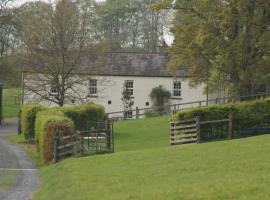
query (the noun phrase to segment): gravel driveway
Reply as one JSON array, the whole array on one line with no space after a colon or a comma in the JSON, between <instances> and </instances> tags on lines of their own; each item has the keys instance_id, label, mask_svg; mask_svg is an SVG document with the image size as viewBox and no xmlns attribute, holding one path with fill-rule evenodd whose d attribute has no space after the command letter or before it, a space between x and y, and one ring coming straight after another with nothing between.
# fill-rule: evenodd
<instances>
[{"instance_id":1,"label":"gravel driveway","mask_svg":"<svg viewBox=\"0 0 270 200\"><path fill-rule=\"evenodd\" d=\"M38 173L31 160L25 153L24 151L15 145L6 140L4 136L10 135L16 133L17 127L17 119L12 119L7 121L6 119L5 124L0 126L0 174L5 172L7 170L16 171L18 172L14 182L10 188L6 191L0 193L0 200L30 200L32 196L33 192L37 191L39 184L39 178Z\"/></svg>"}]
</instances>

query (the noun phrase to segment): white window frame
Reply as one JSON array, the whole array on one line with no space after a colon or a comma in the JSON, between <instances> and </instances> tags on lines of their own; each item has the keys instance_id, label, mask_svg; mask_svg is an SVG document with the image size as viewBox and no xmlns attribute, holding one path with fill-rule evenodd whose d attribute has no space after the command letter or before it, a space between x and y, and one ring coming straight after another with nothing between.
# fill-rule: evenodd
<instances>
[{"instance_id":1,"label":"white window frame","mask_svg":"<svg viewBox=\"0 0 270 200\"><path fill-rule=\"evenodd\" d=\"M128 110L124 111L124 118L127 119L132 119L133 117L133 111L131 110Z\"/></svg>"},{"instance_id":2,"label":"white window frame","mask_svg":"<svg viewBox=\"0 0 270 200\"><path fill-rule=\"evenodd\" d=\"M182 95L182 85L181 81L173 81L173 96L176 97L181 97Z\"/></svg>"},{"instance_id":3,"label":"white window frame","mask_svg":"<svg viewBox=\"0 0 270 200\"><path fill-rule=\"evenodd\" d=\"M130 96L133 96L134 94L134 81L132 80L126 80L125 83L125 88L127 92Z\"/></svg>"},{"instance_id":4,"label":"white window frame","mask_svg":"<svg viewBox=\"0 0 270 200\"><path fill-rule=\"evenodd\" d=\"M50 92L48 93L52 96L54 96L58 95L58 93L57 86L55 85L51 85L50 88Z\"/></svg>"},{"instance_id":5,"label":"white window frame","mask_svg":"<svg viewBox=\"0 0 270 200\"><path fill-rule=\"evenodd\" d=\"M97 87L98 83L97 79L90 79L89 82L89 92L88 90L89 94L89 95L93 96L97 96L98 92L98 91Z\"/></svg>"}]
</instances>

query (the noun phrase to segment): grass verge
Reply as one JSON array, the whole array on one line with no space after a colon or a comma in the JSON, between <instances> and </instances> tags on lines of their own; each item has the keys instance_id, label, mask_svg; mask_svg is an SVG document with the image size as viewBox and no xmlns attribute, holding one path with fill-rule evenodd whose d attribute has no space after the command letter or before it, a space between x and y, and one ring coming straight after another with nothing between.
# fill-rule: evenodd
<instances>
[{"instance_id":1,"label":"grass verge","mask_svg":"<svg viewBox=\"0 0 270 200\"><path fill-rule=\"evenodd\" d=\"M36 145L28 142L27 140L26 142L24 135L22 134L18 134L20 135L12 135L7 137L7 139L11 142L15 143L20 147L25 150L25 151L29 157L33 160L35 164L38 168L44 165L41 161L39 157L38 152L36 150Z\"/></svg>"}]
</instances>

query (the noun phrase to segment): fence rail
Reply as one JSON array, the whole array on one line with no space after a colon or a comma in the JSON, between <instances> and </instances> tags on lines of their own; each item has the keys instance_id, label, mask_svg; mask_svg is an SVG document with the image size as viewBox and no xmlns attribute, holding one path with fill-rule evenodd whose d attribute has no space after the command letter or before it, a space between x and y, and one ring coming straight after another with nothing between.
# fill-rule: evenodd
<instances>
[{"instance_id":1,"label":"fence rail","mask_svg":"<svg viewBox=\"0 0 270 200\"><path fill-rule=\"evenodd\" d=\"M110 153L114 152L114 145L113 128L113 124L110 120L106 120L108 121L102 122L104 124L103 128L96 129L92 129L87 131L76 131L75 135L61 136L62 137L57 136L54 138L54 142L53 163L57 162L65 158L77 155L82 155L100 153Z\"/></svg>"},{"instance_id":2,"label":"fence rail","mask_svg":"<svg viewBox=\"0 0 270 200\"><path fill-rule=\"evenodd\" d=\"M81 147L82 147L80 140L78 137L78 135L71 135L69 136L61 136L63 137L55 136L54 139L54 144L53 161L54 163L67 157L68 157L80 154L83 152Z\"/></svg>"},{"instance_id":3,"label":"fence rail","mask_svg":"<svg viewBox=\"0 0 270 200\"><path fill-rule=\"evenodd\" d=\"M111 112L105 114L108 119L116 120L133 119L138 119L142 117L149 116L157 116L167 114L172 114L180 110L184 110L193 107L201 106L205 106L217 104L223 104L247 100L255 100L261 98L265 98L270 96L270 93L258 93L254 95L238 96L228 96L220 98L216 98L205 100L195 101L169 105L158 107L150 107L140 108L136 107L135 109L125 110L115 112ZM128 115L125 113L129 113Z\"/></svg>"},{"instance_id":4,"label":"fence rail","mask_svg":"<svg viewBox=\"0 0 270 200\"><path fill-rule=\"evenodd\" d=\"M197 117L192 119L173 122L170 122L170 145L176 145L192 143L200 143L201 141L201 126L203 125L221 123L228 123L228 139L232 139L233 135L232 136L233 130L233 115L230 113L227 119L216 120L204 121L200 121L200 117Z\"/></svg>"}]
</instances>

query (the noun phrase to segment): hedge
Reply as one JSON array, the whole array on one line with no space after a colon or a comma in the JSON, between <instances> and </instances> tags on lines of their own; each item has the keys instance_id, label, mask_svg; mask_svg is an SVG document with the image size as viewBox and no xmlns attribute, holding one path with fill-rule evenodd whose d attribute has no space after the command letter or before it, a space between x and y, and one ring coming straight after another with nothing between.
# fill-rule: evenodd
<instances>
[{"instance_id":1,"label":"hedge","mask_svg":"<svg viewBox=\"0 0 270 200\"><path fill-rule=\"evenodd\" d=\"M68 106L55 109L58 110L64 113L65 116L71 119L74 123L75 129L78 130L87 130L87 122L90 121L96 122L100 122L104 121L105 111L104 112L104 107L99 105L94 104L90 103L92 104L83 104L79 106Z\"/></svg>"},{"instance_id":2,"label":"hedge","mask_svg":"<svg viewBox=\"0 0 270 200\"><path fill-rule=\"evenodd\" d=\"M43 111L38 113L37 116L35 131L36 131L36 139L37 149L39 152L41 160L46 163L51 161L53 157L53 141L54 135L59 134L62 136L65 135L72 135L74 131L74 125L72 120L67 117L65 117L63 113L58 111L53 110L49 110L47 111Z\"/></svg>"},{"instance_id":3,"label":"hedge","mask_svg":"<svg viewBox=\"0 0 270 200\"><path fill-rule=\"evenodd\" d=\"M35 137L35 126L36 114L40 111L47 109L47 107L37 104L27 104L23 106L21 110L21 126L22 132L24 135L26 140L27 139L34 139Z\"/></svg>"},{"instance_id":4,"label":"hedge","mask_svg":"<svg viewBox=\"0 0 270 200\"><path fill-rule=\"evenodd\" d=\"M222 105L216 105L205 107L198 107L178 112L172 117L174 121L194 118L199 115L201 121L217 120L222 119L228 118L229 113L233 113L233 131L234 137L240 136L240 131L245 129L257 127L261 127L263 128L270 127L270 99L264 99L255 101L235 103ZM228 127L228 123L224 124L216 124L206 125L202 126L201 135L203 140L215 139L227 137Z\"/></svg>"}]
</instances>

